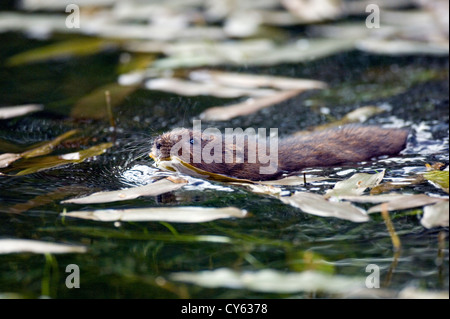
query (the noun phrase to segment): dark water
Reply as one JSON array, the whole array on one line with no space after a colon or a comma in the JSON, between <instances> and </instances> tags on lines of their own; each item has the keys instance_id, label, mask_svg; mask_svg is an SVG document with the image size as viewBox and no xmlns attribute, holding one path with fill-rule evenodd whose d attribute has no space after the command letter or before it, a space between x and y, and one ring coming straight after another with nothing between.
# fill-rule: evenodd
<instances>
[{"instance_id":1,"label":"dark water","mask_svg":"<svg viewBox=\"0 0 450 319\"><path fill-rule=\"evenodd\" d=\"M359 224L337 219L312 216L266 195L257 195L243 188L214 182L201 184L156 197L145 197L118 203L79 206L59 204L63 198L50 199L21 213L13 213L15 206L52 193L61 194L65 189L83 194L100 190L114 190L142 183L139 177L151 163L147 156L153 136L174 127L191 125L192 119L209 106L232 102L208 97L184 97L141 89L132 94L114 110L118 131L113 136L106 121L75 121L68 116L76 101L99 86L116 81L120 52L112 51L92 56L6 68L3 61L9 56L44 44L15 33L0 34L0 106L39 103L45 106L44 111L8 120L0 120L0 139L19 146L26 146L51 139L73 128L79 128L85 137L96 136L98 142L115 141L115 146L102 155L76 165L69 165L20 177L0 176L0 237L32 239L86 245L90 250L85 254L48 255L20 254L0 255L0 293L14 293L24 297L38 297L45 293L55 298L231 298L312 297L305 293L291 294L260 293L244 289L208 288L160 280L175 272L210 270L226 267L236 270L274 269L287 272L301 270L305 263L302 257L305 251L313 252L325 260L334 274L366 277L365 266L376 263L380 268L383 287L397 292L408 286L431 290L449 290L448 239L443 250L438 248L438 235L441 230L448 235L448 229L425 229L420 225L421 209L394 212L391 216L402 243L401 254L395 258L390 238L382 217L375 214L368 223ZM449 120L448 99L449 95L448 58L421 56L383 57L352 51L305 64L289 64L263 68L222 68L226 70L318 79L327 82L331 88L322 92L309 92L255 114L225 122L203 122L204 127L276 127L282 135L337 119L359 106L388 104L392 110L372 117L367 123L411 128L408 150L400 157L368 163L362 166L320 170L318 174L341 180L357 172L372 172L386 167L386 180L405 177L425 170L425 164L440 161L448 165ZM142 222L105 223L61 218L60 213L64 210L174 206L187 205L217 207L235 206L252 212L251 218L222 220L197 224ZM65 266L76 263L81 269L81 289L65 288ZM424 193L436 196L447 196L445 192L428 183L406 187L401 193ZM189 235L217 235L233 238L232 244L189 241ZM309 191L322 194L334 184L328 182L287 189ZM320 108L329 108L329 114L320 113ZM181 236L174 236L170 226Z\"/></svg>"}]
</instances>

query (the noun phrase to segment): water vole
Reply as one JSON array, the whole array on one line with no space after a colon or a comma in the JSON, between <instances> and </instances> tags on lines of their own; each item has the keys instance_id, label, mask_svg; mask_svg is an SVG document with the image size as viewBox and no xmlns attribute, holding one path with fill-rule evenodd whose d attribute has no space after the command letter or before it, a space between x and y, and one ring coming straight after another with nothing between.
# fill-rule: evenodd
<instances>
[{"instance_id":1,"label":"water vole","mask_svg":"<svg viewBox=\"0 0 450 319\"><path fill-rule=\"evenodd\" d=\"M193 166L206 171L243 179L258 180L268 180L278 178L283 174L300 171L305 168L322 167L327 167L364 161L384 155L395 155L405 148L408 134L408 130L402 129L391 129L372 126L349 125L339 128L326 130L298 136L290 136L276 141L265 138L256 138L253 145L252 140L241 136L236 136L235 144L225 136L180 128L164 133L156 138L152 147L151 156L156 159L163 160L170 158L172 153ZM275 149L275 161L268 160L269 148L275 141L276 145ZM259 148L263 141L266 148ZM241 143L236 141L242 137Z\"/></svg>"}]
</instances>

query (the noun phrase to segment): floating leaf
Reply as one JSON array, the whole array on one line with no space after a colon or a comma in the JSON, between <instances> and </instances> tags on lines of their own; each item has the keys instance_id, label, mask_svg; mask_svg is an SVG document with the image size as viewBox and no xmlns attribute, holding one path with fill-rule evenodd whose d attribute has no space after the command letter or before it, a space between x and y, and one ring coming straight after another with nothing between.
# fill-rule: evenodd
<instances>
[{"instance_id":1,"label":"floating leaf","mask_svg":"<svg viewBox=\"0 0 450 319\"><path fill-rule=\"evenodd\" d=\"M413 287L406 287L399 292L398 297L400 299L445 299L449 300L449 295L448 291L431 291L420 289Z\"/></svg>"},{"instance_id":2,"label":"floating leaf","mask_svg":"<svg viewBox=\"0 0 450 319\"><path fill-rule=\"evenodd\" d=\"M418 175L412 176L411 177L398 179L394 182L389 182L383 183L372 188L370 192L371 195L375 195L386 192L398 189L401 189L409 186L416 185L420 184L424 182L424 178L423 175L419 174Z\"/></svg>"},{"instance_id":3,"label":"floating leaf","mask_svg":"<svg viewBox=\"0 0 450 319\"><path fill-rule=\"evenodd\" d=\"M307 79L282 77L278 76L261 75L238 73L226 72L214 70L197 70L191 72L189 76L193 80L205 82L212 82L229 87L248 88L256 88L269 87L281 90L299 90L322 89L327 87L326 83L319 81Z\"/></svg>"},{"instance_id":4,"label":"floating leaf","mask_svg":"<svg viewBox=\"0 0 450 319\"><path fill-rule=\"evenodd\" d=\"M249 189L253 192L259 194L264 194L273 196L278 198L284 190L279 186L296 186L305 184L305 178L298 176L290 176L279 180L259 181L254 181L253 183L243 182L244 183L237 182L233 182L230 184L236 185L243 186ZM308 176L307 182L311 182L327 179L326 177L314 177Z\"/></svg>"},{"instance_id":5,"label":"floating leaf","mask_svg":"<svg viewBox=\"0 0 450 319\"><path fill-rule=\"evenodd\" d=\"M407 197L400 198L398 199L394 199L388 202L386 208L388 211L401 210L424 206L427 205L434 204L445 200L441 198L431 197L424 194L419 194L417 195L410 195ZM381 212L383 208L383 204L371 207L368 211L369 214L377 212Z\"/></svg>"},{"instance_id":6,"label":"floating leaf","mask_svg":"<svg viewBox=\"0 0 450 319\"><path fill-rule=\"evenodd\" d=\"M225 121L240 116L248 115L256 112L262 109L284 101L293 97L301 93L301 90L291 90L289 91L281 91L269 96L262 97L256 98L251 98L243 102L227 106L221 106L213 107L209 108L199 115L200 119L210 121Z\"/></svg>"},{"instance_id":7,"label":"floating leaf","mask_svg":"<svg viewBox=\"0 0 450 319\"><path fill-rule=\"evenodd\" d=\"M233 183L231 184L243 186L250 189L253 193L270 195L275 196L277 196L281 194L282 190L280 187L278 187L270 185L254 184L248 183Z\"/></svg>"},{"instance_id":8,"label":"floating leaf","mask_svg":"<svg viewBox=\"0 0 450 319\"><path fill-rule=\"evenodd\" d=\"M98 88L82 98L75 104L71 111L71 116L75 118L84 118L102 120L108 119L108 114L105 99L105 92L110 91L111 106L113 108L121 104L126 98L128 96L138 89L139 85L127 86L123 86L116 83L112 83Z\"/></svg>"},{"instance_id":9,"label":"floating leaf","mask_svg":"<svg viewBox=\"0 0 450 319\"><path fill-rule=\"evenodd\" d=\"M173 78L158 78L154 79L148 80L145 85L147 89L156 90L173 93L185 96L189 96L208 95L223 98L234 98L248 95L253 96L269 96L275 93L275 91L267 89L253 89L221 86L215 83L206 83L196 82Z\"/></svg>"},{"instance_id":10,"label":"floating leaf","mask_svg":"<svg viewBox=\"0 0 450 319\"><path fill-rule=\"evenodd\" d=\"M288 44L282 45L276 45L274 41L266 39L262 41L234 41L231 43L220 44L216 43L210 44L204 41L199 45L193 46L190 48L183 47L184 50L171 48L172 52L166 52L168 57L159 59L152 64L152 68L157 69L174 69L179 68L213 66L221 65L225 64L230 65L246 66L251 65L259 66L268 65L274 65L282 63L295 63L316 60L334 54L350 50L354 48L354 41L345 39L303 39Z\"/></svg>"},{"instance_id":11,"label":"floating leaf","mask_svg":"<svg viewBox=\"0 0 450 319\"><path fill-rule=\"evenodd\" d=\"M45 170L53 168L72 163L78 163L82 162L88 158L99 155L103 154L107 149L114 145L111 143L104 143L92 147L88 149L77 152L54 156L40 157L36 158L26 159L14 165L13 167L9 168L7 172L19 169L24 169L13 175L19 176L31 174L36 172Z\"/></svg>"},{"instance_id":12,"label":"floating leaf","mask_svg":"<svg viewBox=\"0 0 450 319\"><path fill-rule=\"evenodd\" d=\"M357 41L356 47L361 50L367 52L374 54L399 55L409 55L414 54L421 55L428 54L441 56L445 56L449 54L449 48L448 43L430 43L426 42L403 40L399 39L391 40L371 38L368 39Z\"/></svg>"},{"instance_id":13,"label":"floating leaf","mask_svg":"<svg viewBox=\"0 0 450 319\"><path fill-rule=\"evenodd\" d=\"M43 0L21 0L18 4L19 8L23 10L31 11L35 11L39 10L44 11L59 11L63 12L67 5L71 1L65 1ZM76 3L82 7L105 7L112 6L117 0L90 0L92 1L81 0Z\"/></svg>"},{"instance_id":14,"label":"floating leaf","mask_svg":"<svg viewBox=\"0 0 450 319\"><path fill-rule=\"evenodd\" d=\"M255 181L243 179L240 179L210 172L197 168L177 157L172 157L170 160L166 161L155 160L157 167L160 168L171 171L176 171L191 176L201 178L205 178L216 181L233 183L238 185L245 184L261 184L261 186L289 186L304 185L304 177L296 176L290 176L276 180L266 181ZM324 177L312 176L307 175L306 178L306 182L312 182L328 179ZM153 155L149 155L154 159Z\"/></svg>"},{"instance_id":15,"label":"floating leaf","mask_svg":"<svg viewBox=\"0 0 450 319\"><path fill-rule=\"evenodd\" d=\"M212 271L186 272L173 273L170 277L171 280L185 282L208 288L218 288L247 289L253 291L272 293L322 292L333 293L341 293L350 292L356 289L364 287L364 278L347 277L314 271L294 272L288 273L270 269L255 271L249 271L239 272L225 268L220 268Z\"/></svg>"},{"instance_id":16,"label":"floating leaf","mask_svg":"<svg viewBox=\"0 0 450 319\"><path fill-rule=\"evenodd\" d=\"M68 253L84 253L88 250L85 246L75 245L70 245L58 243L53 243L44 241L21 239L0 239L0 254L21 253L53 254Z\"/></svg>"},{"instance_id":17,"label":"floating leaf","mask_svg":"<svg viewBox=\"0 0 450 319\"><path fill-rule=\"evenodd\" d=\"M63 204L82 204L105 203L128 200L137 198L143 196L156 196L165 193L173 191L182 187L188 182L186 181L182 182L178 181L177 183L173 182L168 179L162 179L151 184L143 186L119 190L118 191L102 192L95 193L85 197L78 198L66 200L61 202Z\"/></svg>"},{"instance_id":18,"label":"floating leaf","mask_svg":"<svg viewBox=\"0 0 450 319\"><path fill-rule=\"evenodd\" d=\"M217 219L230 218L243 218L247 216L247 211L232 207L220 208L198 207L158 207L154 208L148 208L130 209L116 210L112 209L91 211L77 211L65 213L63 215L68 217L72 217L106 222L115 221L162 221L169 222L192 223L198 223L212 221Z\"/></svg>"},{"instance_id":19,"label":"floating leaf","mask_svg":"<svg viewBox=\"0 0 450 319\"><path fill-rule=\"evenodd\" d=\"M444 171L437 170L433 170L423 174L423 177L429 181L434 185L436 185L440 188L444 190L445 192L449 193L449 172L448 170Z\"/></svg>"},{"instance_id":20,"label":"floating leaf","mask_svg":"<svg viewBox=\"0 0 450 319\"><path fill-rule=\"evenodd\" d=\"M8 166L15 161L21 158L29 158L41 156L49 153L58 145L64 140L78 132L77 130L71 130L59 136L53 140L48 142L40 143L36 146L31 149L20 154L7 153L0 155L0 168L4 168Z\"/></svg>"},{"instance_id":21,"label":"floating leaf","mask_svg":"<svg viewBox=\"0 0 450 319\"><path fill-rule=\"evenodd\" d=\"M59 136L53 140L48 142L46 142L38 147L32 149L25 152L21 154L21 157L26 158L30 158L45 155L51 153L55 147L61 143L64 140L77 133L78 133L78 130L71 130Z\"/></svg>"},{"instance_id":22,"label":"floating leaf","mask_svg":"<svg viewBox=\"0 0 450 319\"><path fill-rule=\"evenodd\" d=\"M330 0L318 0L314 1L294 0L280 0L281 4L291 12L295 16L299 18L302 22L306 23L310 23L319 22L325 20L333 19L337 18L343 14L343 6L340 1Z\"/></svg>"},{"instance_id":23,"label":"floating leaf","mask_svg":"<svg viewBox=\"0 0 450 319\"><path fill-rule=\"evenodd\" d=\"M6 63L9 66L17 66L30 63L42 62L48 60L65 58L75 56L91 55L112 47L116 45L115 43L110 40L106 40L97 38L90 38L86 39L76 39L53 44L17 54L9 58Z\"/></svg>"},{"instance_id":24,"label":"floating leaf","mask_svg":"<svg viewBox=\"0 0 450 319\"><path fill-rule=\"evenodd\" d=\"M388 108L390 107L382 106L376 106L368 105L370 106L366 106L360 107L346 114L339 123L339 125L341 125L360 122L359 123L365 122L368 118L375 116L373 115L376 115L385 112L390 109Z\"/></svg>"},{"instance_id":25,"label":"floating leaf","mask_svg":"<svg viewBox=\"0 0 450 319\"><path fill-rule=\"evenodd\" d=\"M449 200L445 201L439 202L433 205L425 206L424 209L424 214L421 220L421 224L426 228L431 228L439 226L445 227L449 227Z\"/></svg>"},{"instance_id":26,"label":"floating leaf","mask_svg":"<svg viewBox=\"0 0 450 319\"><path fill-rule=\"evenodd\" d=\"M186 96L209 95L222 98L234 98L244 96L260 97L273 95L278 92L267 87L283 90L296 90L319 89L325 88L326 84L319 81L281 77L246 74L231 73L227 72L203 70L189 72L189 80L174 78L157 78L151 79L146 82L146 86L148 89L164 91Z\"/></svg>"},{"instance_id":27,"label":"floating leaf","mask_svg":"<svg viewBox=\"0 0 450 319\"><path fill-rule=\"evenodd\" d=\"M13 162L21 158L21 155L19 154L10 153L0 154L0 168L3 168L7 167Z\"/></svg>"},{"instance_id":28,"label":"floating leaf","mask_svg":"<svg viewBox=\"0 0 450 319\"><path fill-rule=\"evenodd\" d=\"M251 61L246 60L241 62L251 65L274 65L282 63L293 63L313 61L321 58L353 49L354 45L354 41L345 39L307 39L303 38L292 43L280 46L278 46L271 50L266 52L261 52L260 55L251 57Z\"/></svg>"},{"instance_id":29,"label":"floating leaf","mask_svg":"<svg viewBox=\"0 0 450 319\"><path fill-rule=\"evenodd\" d=\"M128 73L146 69L156 58L156 56L152 54L140 54L132 55L127 53L123 53L121 57L121 61L122 63L118 66L117 71L120 74Z\"/></svg>"},{"instance_id":30,"label":"floating leaf","mask_svg":"<svg viewBox=\"0 0 450 319\"><path fill-rule=\"evenodd\" d=\"M326 200L323 196L311 193L301 192L295 192L295 194L291 196L281 197L280 200L285 203L295 207L300 208L303 212L314 215L324 217L334 217L355 222L365 222L369 220L369 218L364 210L345 202L335 202Z\"/></svg>"},{"instance_id":31,"label":"floating leaf","mask_svg":"<svg viewBox=\"0 0 450 319\"><path fill-rule=\"evenodd\" d=\"M35 104L27 104L29 105L12 106L4 107L0 107L0 119L5 119L17 117L25 115L31 113L35 112L40 111L43 109L43 105Z\"/></svg>"},{"instance_id":32,"label":"floating leaf","mask_svg":"<svg viewBox=\"0 0 450 319\"><path fill-rule=\"evenodd\" d=\"M368 188L374 187L380 183L384 176L386 170L382 170L381 172L374 174L358 173L353 175L348 179L343 181L337 182L332 190L327 191L326 196L354 196L360 195Z\"/></svg>"},{"instance_id":33,"label":"floating leaf","mask_svg":"<svg viewBox=\"0 0 450 319\"><path fill-rule=\"evenodd\" d=\"M195 167L188 163L183 161L179 158L174 156L169 160L165 161L161 161L150 155L154 159L157 166L159 168L170 171L176 171L181 173L187 175L200 178L205 178L210 179L216 181L227 182L250 183L256 183L253 181L247 180L230 177L223 175L205 171L201 169Z\"/></svg>"}]
</instances>

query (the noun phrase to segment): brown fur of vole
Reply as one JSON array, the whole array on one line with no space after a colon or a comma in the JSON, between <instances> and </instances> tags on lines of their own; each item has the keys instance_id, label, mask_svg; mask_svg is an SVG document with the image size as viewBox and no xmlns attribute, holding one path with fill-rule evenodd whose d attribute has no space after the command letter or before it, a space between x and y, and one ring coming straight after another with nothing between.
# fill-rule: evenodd
<instances>
[{"instance_id":1,"label":"brown fur of vole","mask_svg":"<svg viewBox=\"0 0 450 319\"><path fill-rule=\"evenodd\" d=\"M225 163L225 154L228 149L236 155L236 144L227 145L220 135L195 133L191 130L181 128L172 130L157 137L154 142L152 149L152 155L157 158L162 159L170 157L170 151L173 145L182 140L183 133L195 142L193 143L201 143L201 150L210 143L222 138L221 163L214 162L210 163L194 163L192 153L193 145L185 145L190 150L190 154L182 154L181 149L178 155L185 161L200 169L210 172L243 179L258 180L268 180L278 178L285 173L298 172L305 168L322 167L327 167L370 160L370 159L384 155L395 155L405 148L408 134L408 130L402 129L389 129L376 126L369 126L349 125L341 128L331 129L299 136L291 136L279 140L277 170L272 174L261 174L260 168L268 165L258 162L249 164L247 151L248 147L247 140L244 144L244 162ZM255 157L258 161L258 153Z\"/></svg>"}]
</instances>

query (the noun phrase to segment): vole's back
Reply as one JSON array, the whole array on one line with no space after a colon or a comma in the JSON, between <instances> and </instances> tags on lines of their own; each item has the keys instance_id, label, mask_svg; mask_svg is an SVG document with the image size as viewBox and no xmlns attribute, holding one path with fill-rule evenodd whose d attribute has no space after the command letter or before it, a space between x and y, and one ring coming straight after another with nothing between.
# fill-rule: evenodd
<instances>
[{"instance_id":1,"label":"vole's back","mask_svg":"<svg viewBox=\"0 0 450 319\"><path fill-rule=\"evenodd\" d=\"M280 141L279 150L279 165L282 170L290 172L300 170L307 167L322 167L333 166L346 163L364 161L376 157L384 155L395 155L405 148L408 134L408 131L403 129L388 129L375 126L364 126L350 125L342 128L332 129L310 134L303 136L295 136L289 137Z\"/></svg>"},{"instance_id":2,"label":"vole's back","mask_svg":"<svg viewBox=\"0 0 450 319\"><path fill-rule=\"evenodd\" d=\"M293 136L279 140L277 156L268 162L260 159L260 155L256 147L255 161L251 161L249 152L250 146L247 142L241 144L227 143L223 136L207 135L189 141L189 137L193 138L192 131L186 130L175 130L164 134L156 139L152 151L154 156L161 158L169 157L171 148L179 141L178 132L185 132L188 137L186 143L189 148L194 149L189 143L200 145L203 155L215 153L216 149L209 147L209 143L216 141L220 143L218 157L219 161L207 161L203 156L200 162L193 162L191 155L184 159L200 169L210 172L244 179L257 180L266 180L279 178L283 173L290 173L299 171L305 168L325 167L370 160L372 158L384 155L396 155L406 146L408 131L401 129L387 129L375 126L363 126L351 125L336 129L332 129L300 136ZM243 154L243 161L235 161L237 153ZM231 161L226 160L226 154L232 154ZM257 140L258 147L264 141ZM270 171L262 169L263 167L272 169Z\"/></svg>"}]
</instances>

